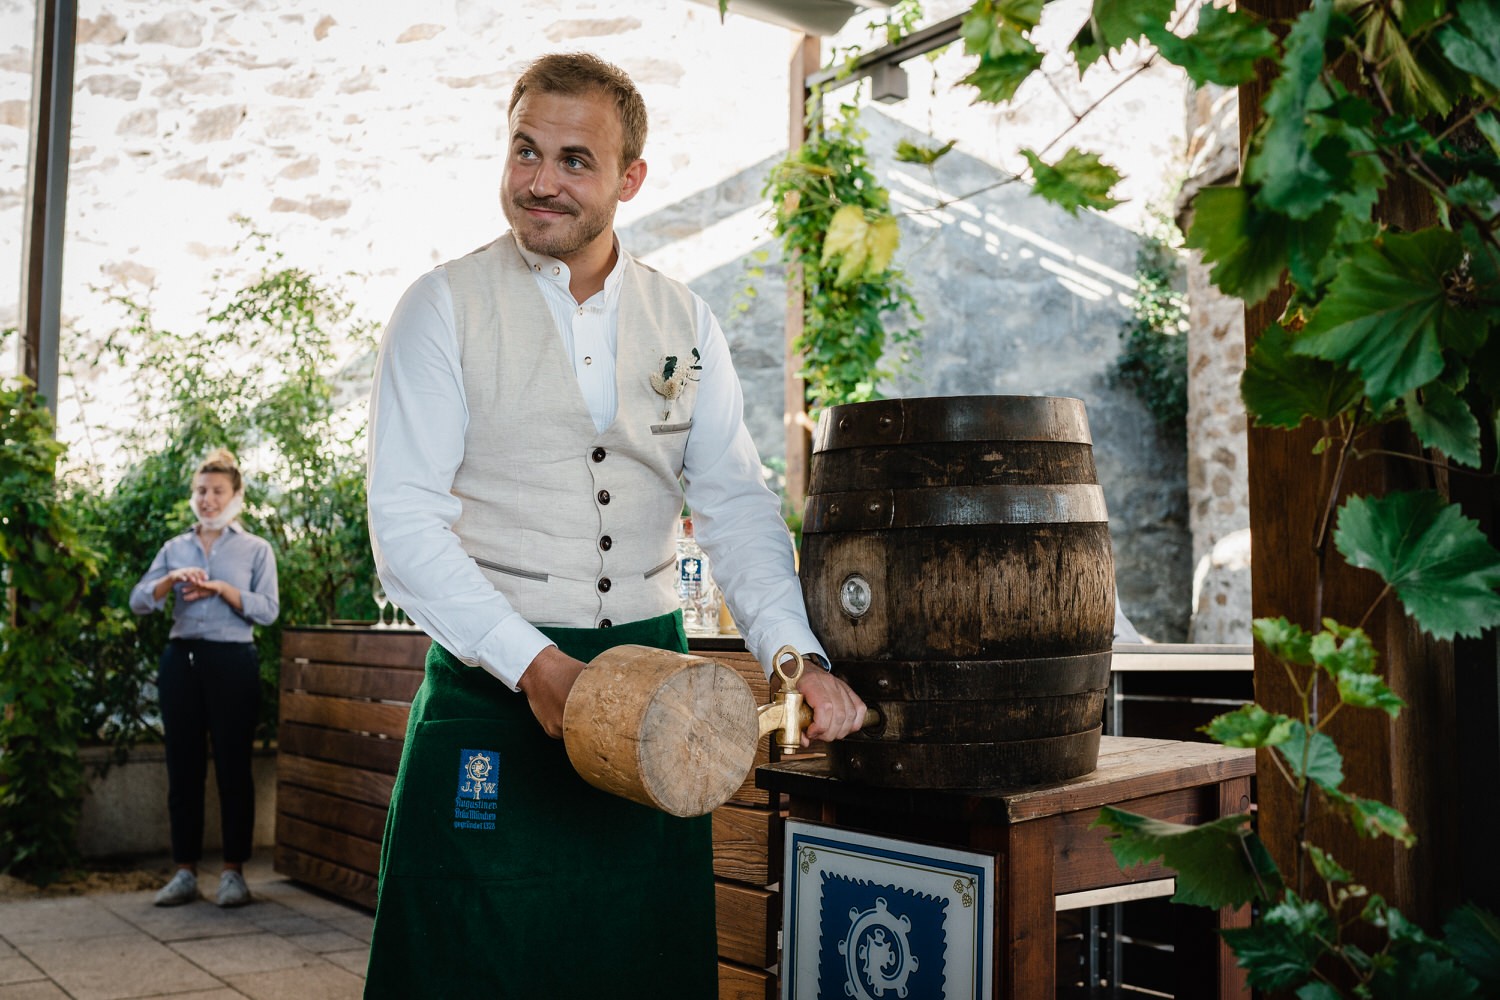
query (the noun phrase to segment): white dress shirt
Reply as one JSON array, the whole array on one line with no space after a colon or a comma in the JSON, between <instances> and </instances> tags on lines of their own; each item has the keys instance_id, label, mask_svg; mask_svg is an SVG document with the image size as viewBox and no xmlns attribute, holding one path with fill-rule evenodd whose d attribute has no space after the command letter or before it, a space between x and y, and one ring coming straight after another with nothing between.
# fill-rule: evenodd
<instances>
[{"instance_id":1,"label":"white dress shirt","mask_svg":"<svg viewBox=\"0 0 1500 1000\"><path fill-rule=\"evenodd\" d=\"M445 270L438 268L420 277L400 299L382 340L370 407L368 512L377 568L389 597L434 639L465 663L482 667L512 688L537 654L552 642L513 609L463 550L452 528L462 508L449 490L462 460L468 418L451 294ZM827 657L810 630L779 499L763 484L758 454L743 421L743 396L723 332L704 300L695 296L701 373L682 477L697 539L712 560L713 572L751 652L767 669L783 643ZM551 258L524 253L556 323L597 431L608 428L616 415L615 363L619 298L627 256L622 249L603 290L580 304L570 294L568 265Z\"/></svg>"}]
</instances>

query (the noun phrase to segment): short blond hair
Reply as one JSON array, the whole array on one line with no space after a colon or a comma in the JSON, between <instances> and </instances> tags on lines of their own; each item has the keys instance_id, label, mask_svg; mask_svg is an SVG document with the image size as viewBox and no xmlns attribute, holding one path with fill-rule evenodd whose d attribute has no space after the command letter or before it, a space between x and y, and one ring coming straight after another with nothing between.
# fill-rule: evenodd
<instances>
[{"instance_id":1,"label":"short blond hair","mask_svg":"<svg viewBox=\"0 0 1500 1000\"><path fill-rule=\"evenodd\" d=\"M575 95L597 92L613 100L618 110L622 131L621 171L640 158L647 137L648 117L644 101L630 78L623 70L588 52L546 54L528 65L514 85L508 109L509 115L528 89L547 94Z\"/></svg>"}]
</instances>

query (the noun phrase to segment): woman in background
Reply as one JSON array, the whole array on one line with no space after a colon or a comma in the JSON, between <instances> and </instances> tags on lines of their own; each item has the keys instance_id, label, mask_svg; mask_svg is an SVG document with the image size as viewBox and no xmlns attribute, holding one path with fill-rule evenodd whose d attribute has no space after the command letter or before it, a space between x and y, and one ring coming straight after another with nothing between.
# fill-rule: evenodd
<instances>
[{"instance_id":1,"label":"woman in background","mask_svg":"<svg viewBox=\"0 0 1500 1000\"><path fill-rule=\"evenodd\" d=\"M233 455L223 448L208 454L193 478L190 503L198 524L166 542L130 595L131 610L140 615L164 609L168 593L175 593L170 641L161 657L158 683L169 783L168 800L172 856L178 870L154 898L157 906L179 905L199 898L195 869L202 853L207 755L206 739L211 738L221 810L223 866L215 901L222 907L238 906L250 901L242 866L252 853L255 797L250 761L260 701L259 657L252 641L254 624L269 625L278 616L279 600L275 556L268 542L245 531L236 521L243 505L243 481Z\"/></svg>"}]
</instances>

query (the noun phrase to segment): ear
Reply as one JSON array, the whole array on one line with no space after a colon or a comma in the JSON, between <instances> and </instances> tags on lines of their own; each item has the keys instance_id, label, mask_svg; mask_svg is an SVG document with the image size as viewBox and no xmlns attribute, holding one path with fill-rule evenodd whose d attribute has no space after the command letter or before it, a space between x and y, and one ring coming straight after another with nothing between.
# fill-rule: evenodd
<instances>
[{"instance_id":1,"label":"ear","mask_svg":"<svg viewBox=\"0 0 1500 1000\"><path fill-rule=\"evenodd\" d=\"M628 201L636 195L643 185L647 172L647 163L642 159L635 159L625 170L622 176L619 201Z\"/></svg>"}]
</instances>

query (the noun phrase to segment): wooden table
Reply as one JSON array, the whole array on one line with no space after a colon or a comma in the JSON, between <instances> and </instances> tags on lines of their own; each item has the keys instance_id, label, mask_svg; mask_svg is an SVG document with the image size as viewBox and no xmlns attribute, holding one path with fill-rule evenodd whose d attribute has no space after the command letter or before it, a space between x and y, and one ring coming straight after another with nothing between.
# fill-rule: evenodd
<instances>
[{"instance_id":1,"label":"wooden table","mask_svg":"<svg viewBox=\"0 0 1500 1000\"><path fill-rule=\"evenodd\" d=\"M1255 752L1202 743L1104 736L1095 772L1061 784L1011 791L964 791L881 789L855 785L833 777L826 757L790 759L757 768L757 784L789 796L790 816L843 828L984 853L995 858L996 872L993 997L1008 1000L1053 1000L1056 992L1056 913L1065 909L1170 893L1173 873L1157 863L1121 873L1104 841L1103 830L1089 829L1103 804L1180 823L1199 823L1250 809ZM1216 930L1249 925L1249 907L1217 911L1179 906L1175 964L1180 972L1176 997L1250 998L1249 987Z\"/></svg>"}]
</instances>

